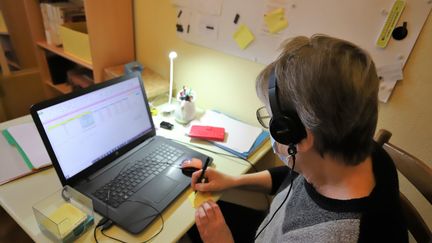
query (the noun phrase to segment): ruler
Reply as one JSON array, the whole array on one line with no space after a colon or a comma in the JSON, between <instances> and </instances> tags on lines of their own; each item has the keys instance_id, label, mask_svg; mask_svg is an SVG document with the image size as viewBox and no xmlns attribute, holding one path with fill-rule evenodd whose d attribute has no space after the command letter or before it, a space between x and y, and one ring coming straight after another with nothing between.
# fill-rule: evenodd
<instances>
[{"instance_id":1,"label":"ruler","mask_svg":"<svg viewBox=\"0 0 432 243\"><path fill-rule=\"evenodd\" d=\"M402 0L396 0L393 5L390 12L387 17L384 25L377 41L376 44L378 47L385 48L387 45L393 31L400 17L405 6L406 2Z\"/></svg>"}]
</instances>

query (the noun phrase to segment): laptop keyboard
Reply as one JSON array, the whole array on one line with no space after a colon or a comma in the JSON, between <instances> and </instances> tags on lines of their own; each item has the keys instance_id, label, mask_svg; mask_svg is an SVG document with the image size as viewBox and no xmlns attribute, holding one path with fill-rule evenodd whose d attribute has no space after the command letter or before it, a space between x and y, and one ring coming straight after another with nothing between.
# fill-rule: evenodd
<instances>
[{"instance_id":1,"label":"laptop keyboard","mask_svg":"<svg viewBox=\"0 0 432 243\"><path fill-rule=\"evenodd\" d=\"M182 151L166 144L160 144L156 149L144 158L133 163L131 167L124 171L123 171L113 179L95 192L92 194L96 197L111 206L116 208L130 197L143 186L152 179L174 163L179 157L183 155Z\"/></svg>"}]
</instances>

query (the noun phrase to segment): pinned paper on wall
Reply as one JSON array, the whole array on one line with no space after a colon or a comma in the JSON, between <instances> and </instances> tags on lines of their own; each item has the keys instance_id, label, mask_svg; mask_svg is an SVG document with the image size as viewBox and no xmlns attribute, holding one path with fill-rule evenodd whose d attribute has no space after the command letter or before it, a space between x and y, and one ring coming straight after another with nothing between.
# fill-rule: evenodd
<instances>
[{"instance_id":1,"label":"pinned paper on wall","mask_svg":"<svg viewBox=\"0 0 432 243\"><path fill-rule=\"evenodd\" d=\"M203 37L207 37L205 38L210 39L216 40L218 38L219 26L219 18L215 16L203 15L199 15L198 18L198 34Z\"/></svg>"},{"instance_id":2,"label":"pinned paper on wall","mask_svg":"<svg viewBox=\"0 0 432 243\"><path fill-rule=\"evenodd\" d=\"M252 43L255 38L252 32L251 31L246 25L242 24L236 31L233 35L233 38L237 44L241 49L244 49L250 45L250 43Z\"/></svg>"},{"instance_id":3,"label":"pinned paper on wall","mask_svg":"<svg viewBox=\"0 0 432 243\"><path fill-rule=\"evenodd\" d=\"M215 15L219 16L221 15L223 0L191 0L194 1L194 6L196 9L198 11L204 14Z\"/></svg>"},{"instance_id":4,"label":"pinned paper on wall","mask_svg":"<svg viewBox=\"0 0 432 243\"><path fill-rule=\"evenodd\" d=\"M191 17L191 12L189 9L185 8L180 8L179 10L178 8L177 16L176 29L178 34L189 34L191 29L191 25L190 21Z\"/></svg>"},{"instance_id":5,"label":"pinned paper on wall","mask_svg":"<svg viewBox=\"0 0 432 243\"><path fill-rule=\"evenodd\" d=\"M189 5L189 1L191 0L171 0L172 4L179 7L188 7Z\"/></svg>"},{"instance_id":6,"label":"pinned paper on wall","mask_svg":"<svg viewBox=\"0 0 432 243\"><path fill-rule=\"evenodd\" d=\"M387 103L395 87L398 80L402 80L403 78L402 63L397 62L393 64L377 67L377 73L380 79L380 83L379 88L378 97L381 102Z\"/></svg>"},{"instance_id":7,"label":"pinned paper on wall","mask_svg":"<svg viewBox=\"0 0 432 243\"><path fill-rule=\"evenodd\" d=\"M278 8L274 10L265 14L264 19L265 24L269 31L269 32L273 34L279 32L284 29L288 27L288 22L285 17L285 10L282 8Z\"/></svg>"}]
</instances>

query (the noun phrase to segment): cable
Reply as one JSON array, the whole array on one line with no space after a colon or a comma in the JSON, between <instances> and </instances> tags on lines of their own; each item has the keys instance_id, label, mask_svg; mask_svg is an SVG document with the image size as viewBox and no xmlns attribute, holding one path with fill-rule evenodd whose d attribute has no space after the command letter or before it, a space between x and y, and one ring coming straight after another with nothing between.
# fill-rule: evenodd
<instances>
[{"instance_id":1,"label":"cable","mask_svg":"<svg viewBox=\"0 0 432 243\"><path fill-rule=\"evenodd\" d=\"M293 154L291 153L292 149L290 144L289 152L293 159L293 166L290 172L290 178L291 182L290 183L290 187L286 196L282 202L273 214L270 219L265 225L259 232L255 237L254 241L255 240L256 240L263 231L269 224L272 221L276 214L281 208L284 204L288 198L290 194L291 190L293 186L294 176L293 178L293 173L295 165L296 159L295 160L295 148ZM291 152L290 150L291 149Z\"/></svg>"},{"instance_id":2,"label":"cable","mask_svg":"<svg viewBox=\"0 0 432 243\"><path fill-rule=\"evenodd\" d=\"M106 217L103 217L98 223L95 227L94 229L93 236L94 234L94 238L96 242L97 243L98 243L97 237L96 236L96 232L97 228L102 226L110 220Z\"/></svg>"},{"instance_id":3,"label":"cable","mask_svg":"<svg viewBox=\"0 0 432 243\"><path fill-rule=\"evenodd\" d=\"M161 228L159 229L160 230L148 239L142 242L142 243L146 243L150 241L154 238L161 233L164 228L164 220L162 215L160 211L159 211L154 207L150 204L142 201L134 200L126 200L130 202L134 202L138 203L143 204L150 207L154 210L155 210L157 214L160 218L162 222Z\"/></svg>"},{"instance_id":4,"label":"cable","mask_svg":"<svg viewBox=\"0 0 432 243\"><path fill-rule=\"evenodd\" d=\"M106 220L104 223L101 223L102 219L95 228L94 233L94 237L96 242L98 243L98 241L96 237L96 230L97 228L102 226L101 232L104 236L116 241L123 243L126 243L126 241L113 237L105 233L104 230L105 230L109 229L113 224L114 226L114 222L110 220ZM157 233L156 233L148 239L147 239L140 243L146 243L152 240L153 239L163 231L164 227L164 220L162 215L160 211L159 211L149 203L143 201L133 200L126 200L126 202L133 202L143 204L152 208L160 218L162 222L161 227ZM150 215L153 216L155 215Z\"/></svg>"}]
</instances>

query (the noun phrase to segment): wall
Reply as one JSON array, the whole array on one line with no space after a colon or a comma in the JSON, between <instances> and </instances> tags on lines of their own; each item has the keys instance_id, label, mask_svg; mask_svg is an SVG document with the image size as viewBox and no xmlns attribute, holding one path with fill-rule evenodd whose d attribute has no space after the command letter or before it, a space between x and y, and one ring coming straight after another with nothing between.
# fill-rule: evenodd
<instances>
[{"instance_id":1,"label":"wall","mask_svg":"<svg viewBox=\"0 0 432 243\"><path fill-rule=\"evenodd\" d=\"M169 79L169 66L168 53L172 50L176 50L179 56L175 61L174 83L177 88L185 84L196 90L198 97L197 102L200 107L217 109L256 125L255 111L260 105L260 101L256 98L254 85L256 76L264 66L260 64L255 63L205 48L186 43L176 37L175 31L176 11L169 0L135 0L135 16L136 54L137 58L140 62L158 72ZM430 15L404 69L404 80L399 82L394 93L387 104L380 104L380 116L377 128L386 128L393 133L392 142L432 165L432 94L432 18ZM401 190L406 193L425 216L428 224L432 226L432 206L416 192L405 180L401 177Z\"/></svg>"}]
</instances>

